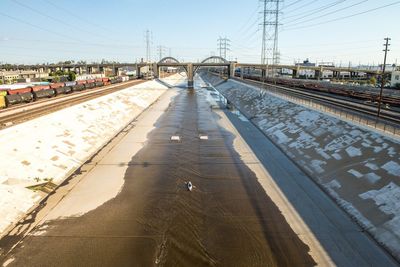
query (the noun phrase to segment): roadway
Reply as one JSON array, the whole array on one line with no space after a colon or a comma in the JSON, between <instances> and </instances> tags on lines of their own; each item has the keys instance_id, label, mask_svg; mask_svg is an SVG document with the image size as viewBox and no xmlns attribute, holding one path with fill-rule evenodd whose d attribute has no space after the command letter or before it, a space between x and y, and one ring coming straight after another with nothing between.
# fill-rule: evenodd
<instances>
[{"instance_id":1,"label":"roadway","mask_svg":"<svg viewBox=\"0 0 400 267\"><path fill-rule=\"evenodd\" d=\"M9 266L250 266L312 266L316 264L323 266L335 265L344 266L397 266L395 262L374 242L359 229L323 192L244 117L228 110L210 107L208 91L204 89L189 90L176 88L169 91L95 157L82 168L81 173L67 181L36 210L0 241L0 262ZM194 192L188 192L184 184L189 180L195 185ZM170 141L172 135L180 135L180 141ZM198 135L207 135L208 139L200 139Z\"/></svg>"}]
</instances>

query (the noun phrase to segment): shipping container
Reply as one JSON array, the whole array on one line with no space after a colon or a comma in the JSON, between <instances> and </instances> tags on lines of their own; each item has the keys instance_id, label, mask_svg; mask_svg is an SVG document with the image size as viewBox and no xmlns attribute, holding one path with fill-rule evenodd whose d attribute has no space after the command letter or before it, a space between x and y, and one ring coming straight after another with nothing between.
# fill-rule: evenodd
<instances>
[{"instance_id":1,"label":"shipping container","mask_svg":"<svg viewBox=\"0 0 400 267\"><path fill-rule=\"evenodd\" d=\"M76 81L76 85L81 85L86 84L86 80L79 80L81 81Z\"/></svg>"},{"instance_id":2,"label":"shipping container","mask_svg":"<svg viewBox=\"0 0 400 267\"><path fill-rule=\"evenodd\" d=\"M97 81L94 79L90 79L86 80L86 83L94 83Z\"/></svg>"},{"instance_id":3,"label":"shipping container","mask_svg":"<svg viewBox=\"0 0 400 267\"><path fill-rule=\"evenodd\" d=\"M108 78L102 78L102 81L105 82L109 82L110 79Z\"/></svg>"},{"instance_id":4,"label":"shipping container","mask_svg":"<svg viewBox=\"0 0 400 267\"><path fill-rule=\"evenodd\" d=\"M9 95L19 94L26 93L30 93L32 89L31 87L26 87L28 88L23 88L19 89L9 90L7 91Z\"/></svg>"},{"instance_id":5,"label":"shipping container","mask_svg":"<svg viewBox=\"0 0 400 267\"><path fill-rule=\"evenodd\" d=\"M0 109L3 108L7 107L6 106L6 102L5 97L4 95L0 95Z\"/></svg>"}]
</instances>

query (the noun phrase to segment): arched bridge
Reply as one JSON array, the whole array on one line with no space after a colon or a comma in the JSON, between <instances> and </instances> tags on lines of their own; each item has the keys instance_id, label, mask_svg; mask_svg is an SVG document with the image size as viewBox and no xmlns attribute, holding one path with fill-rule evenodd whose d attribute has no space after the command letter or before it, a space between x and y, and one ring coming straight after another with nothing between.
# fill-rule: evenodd
<instances>
[{"instance_id":1,"label":"arched bridge","mask_svg":"<svg viewBox=\"0 0 400 267\"><path fill-rule=\"evenodd\" d=\"M193 79L196 72L202 67L226 67L228 70L228 77L234 76L234 68L235 70L234 62L230 62L225 59L221 57L214 56L205 59L199 63L186 62L182 63L176 59L172 57L166 57L162 59L158 62L152 65L155 78L159 76L159 69L162 67L180 67L184 68L187 74L188 84L188 88L193 88ZM139 75L140 68L137 69Z\"/></svg>"}]
</instances>

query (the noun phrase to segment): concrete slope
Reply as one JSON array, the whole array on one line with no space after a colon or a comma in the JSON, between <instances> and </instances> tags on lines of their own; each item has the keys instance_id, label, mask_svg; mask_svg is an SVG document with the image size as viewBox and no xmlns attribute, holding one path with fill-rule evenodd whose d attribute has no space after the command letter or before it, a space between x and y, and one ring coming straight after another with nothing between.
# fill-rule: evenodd
<instances>
[{"instance_id":1,"label":"concrete slope","mask_svg":"<svg viewBox=\"0 0 400 267\"><path fill-rule=\"evenodd\" d=\"M360 125L355 125L323 113L275 97L256 87L233 81L229 81L216 86L218 90L239 109L305 172L328 193L360 224L396 257L400 259L400 140L373 131ZM218 83L219 78L212 76L207 76L208 82Z\"/></svg>"}]
</instances>

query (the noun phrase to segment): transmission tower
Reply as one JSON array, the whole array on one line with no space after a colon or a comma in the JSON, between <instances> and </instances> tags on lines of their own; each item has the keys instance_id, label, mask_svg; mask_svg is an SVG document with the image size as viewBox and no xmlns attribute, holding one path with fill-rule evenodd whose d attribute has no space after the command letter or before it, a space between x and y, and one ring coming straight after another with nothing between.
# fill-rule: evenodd
<instances>
[{"instance_id":1,"label":"transmission tower","mask_svg":"<svg viewBox=\"0 0 400 267\"><path fill-rule=\"evenodd\" d=\"M227 58L227 51L230 51L230 42L232 41L225 36L224 38L220 37L218 38L217 43L217 49L219 52L219 56L225 59Z\"/></svg>"},{"instance_id":2,"label":"transmission tower","mask_svg":"<svg viewBox=\"0 0 400 267\"><path fill-rule=\"evenodd\" d=\"M279 63L278 38L279 26L280 4L284 0L260 0L263 6L262 17L262 23L260 24L262 27L262 43L261 60L261 64L265 64L267 65L270 63L275 64Z\"/></svg>"},{"instance_id":3,"label":"transmission tower","mask_svg":"<svg viewBox=\"0 0 400 267\"><path fill-rule=\"evenodd\" d=\"M146 62L150 62L151 60L151 50L152 38L152 34L150 30L146 30L145 34L146 48Z\"/></svg>"},{"instance_id":4,"label":"transmission tower","mask_svg":"<svg viewBox=\"0 0 400 267\"><path fill-rule=\"evenodd\" d=\"M160 61L163 57L163 53L164 54L166 48L164 46L160 45L157 47L157 50L159 55L159 59Z\"/></svg>"}]
</instances>

